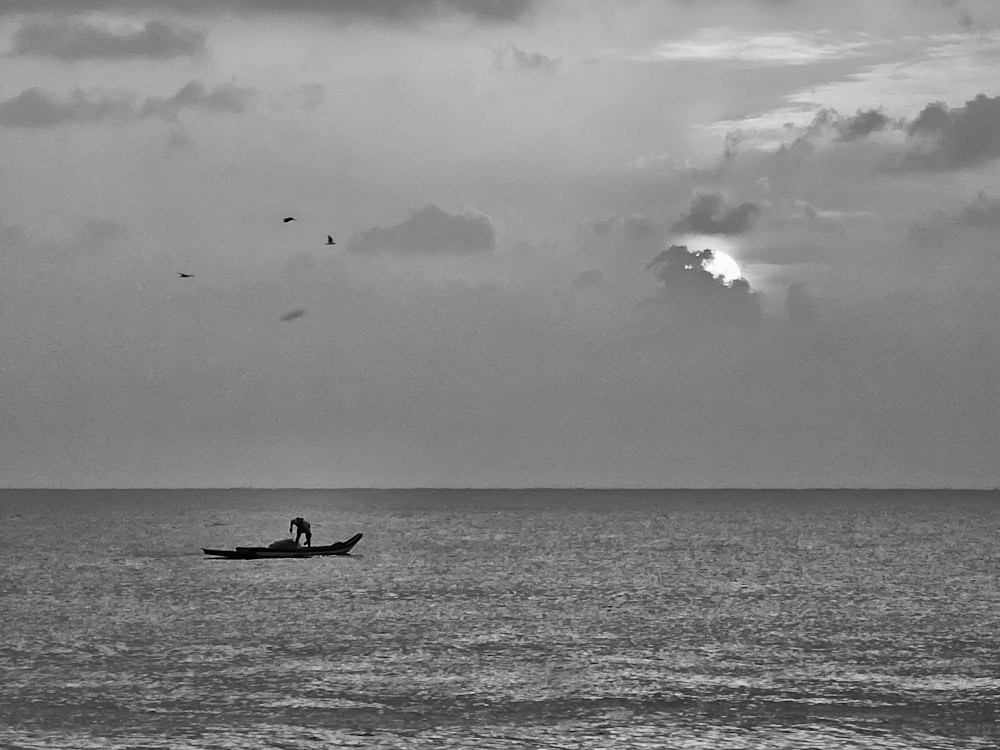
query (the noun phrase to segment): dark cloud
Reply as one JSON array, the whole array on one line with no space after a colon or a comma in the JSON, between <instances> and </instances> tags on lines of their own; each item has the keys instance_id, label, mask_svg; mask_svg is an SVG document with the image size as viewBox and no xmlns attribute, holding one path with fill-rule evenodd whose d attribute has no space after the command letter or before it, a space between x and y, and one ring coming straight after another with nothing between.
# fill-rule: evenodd
<instances>
[{"instance_id":1,"label":"dark cloud","mask_svg":"<svg viewBox=\"0 0 1000 750\"><path fill-rule=\"evenodd\" d=\"M949 118L947 105L941 102L928 104L915 120L908 125L907 130L909 136L935 135L941 132L946 126Z\"/></svg>"},{"instance_id":2,"label":"dark cloud","mask_svg":"<svg viewBox=\"0 0 1000 750\"><path fill-rule=\"evenodd\" d=\"M880 131L901 131L906 135L903 142L880 142L875 146L880 150L872 154L874 167L887 171L946 171L971 167L1000 159L1000 96L990 97L980 94L961 107L951 108L940 102L929 103L911 120L889 118L877 110L858 111L853 117L843 117L831 109L820 110L807 127L793 132L793 140L781 146L769 160L775 168L794 167L826 153L837 159L836 149ZM731 160L732 149L728 138L721 161Z\"/></svg>"},{"instance_id":3,"label":"dark cloud","mask_svg":"<svg viewBox=\"0 0 1000 750\"><path fill-rule=\"evenodd\" d=\"M388 253L412 255L438 254L464 255L493 252L497 230L492 221L487 215L476 213L452 214L433 204L429 204L401 223L389 228L376 227L365 230L351 237L346 244L349 251L361 253Z\"/></svg>"},{"instance_id":4,"label":"dark cloud","mask_svg":"<svg viewBox=\"0 0 1000 750\"><path fill-rule=\"evenodd\" d=\"M140 116L155 117L170 121L175 120L181 111L187 109L195 109L200 111L222 113L240 113L247 108L255 93L252 89L238 87L233 84L224 84L209 91L202 83L193 81L184 86L170 98L148 98L139 111Z\"/></svg>"},{"instance_id":5,"label":"dark cloud","mask_svg":"<svg viewBox=\"0 0 1000 750\"><path fill-rule=\"evenodd\" d=\"M18 0L1 0L0 13L28 13L44 11L54 13L82 13L96 11L134 12L229 13L310 13L350 20L368 20L390 22L406 22L452 15L465 16L477 21L492 23L513 22L524 16L535 6L537 0L170 0Z\"/></svg>"},{"instance_id":6,"label":"dark cloud","mask_svg":"<svg viewBox=\"0 0 1000 750\"><path fill-rule=\"evenodd\" d=\"M898 128L901 124L892 120L878 109L858 110L854 116L842 116L834 109L826 108L819 111L798 139L805 142L826 138L832 138L837 141L848 142L860 139L873 133L885 130L891 127Z\"/></svg>"},{"instance_id":7,"label":"dark cloud","mask_svg":"<svg viewBox=\"0 0 1000 750\"><path fill-rule=\"evenodd\" d=\"M661 284L656 296L645 301L647 305L654 303L662 304L668 307L672 315L683 319L687 324L708 323L722 323L740 325L760 321L761 313L758 299L745 278L726 283L722 277L711 274L706 268L714 256L713 250L691 251L685 246L674 245L660 253L647 263L647 270L652 271Z\"/></svg>"},{"instance_id":8,"label":"dark cloud","mask_svg":"<svg viewBox=\"0 0 1000 750\"><path fill-rule=\"evenodd\" d=\"M206 112L237 113L245 110L254 94L253 90L225 84L209 91L200 82L190 82L169 98L149 98L137 106L133 97L76 91L61 100L37 88L27 89L16 96L0 102L0 126L20 128L44 128L75 123L89 123L112 120L127 120L152 117L174 122L182 110L189 109Z\"/></svg>"},{"instance_id":9,"label":"dark cloud","mask_svg":"<svg viewBox=\"0 0 1000 750\"><path fill-rule=\"evenodd\" d=\"M20 128L39 128L52 127L68 123L87 123L115 119L129 119L135 115L130 99L75 91L63 100L57 100L38 88L30 88L11 98L0 102L0 126Z\"/></svg>"},{"instance_id":10,"label":"dark cloud","mask_svg":"<svg viewBox=\"0 0 1000 750\"><path fill-rule=\"evenodd\" d=\"M141 29L121 31L105 29L74 18L47 18L30 21L17 30L12 40L12 53L16 55L35 55L65 60L143 58L162 59L181 56L191 56L204 52L206 32L155 20L147 22Z\"/></svg>"},{"instance_id":11,"label":"dark cloud","mask_svg":"<svg viewBox=\"0 0 1000 750\"><path fill-rule=\"evenodd\" d=\"M816 148L810 140L809 135L803 135L796 138L790 143L783 143L775 153L772 158L775 165L780 166L789 166L807 160L815 154Z\"/></svg>"},{"instance_id":12,"label":"dark cloud","mask_svg":"<svg viewBox=\"0 0 1000 750\"><path fill-rule=\"evenodd\" d=\"M904 162L904 167L929 170L947 170L967 167L1000 158L1000 96L990 97L980 93L976 98L967 102L965 106L951 109L941 103L930 103L908 127L908 134L914 143Z\"/></svg>"},{"instance_id":13,"label":"dark cloud","mask_svg":"<svg viewBox=\"0 0 1000 750\"><path fill-rule=\"evenodd\" d=\"M760 206L753 202L744 202L738 205L727 204L724 195L717 191L695 191L689 210L670 227L676 233L719 234L734 235L743 234L751 229L760 212Z\"/></svg>"},{"instance_id":14,"label":"dark cloud","mask_svg":"<svg viewBox=\"0 0 1000 750\"><path fill-rule=\"evenodd\" d=\"M899 130L905 127L905 121L891 119L877 109L859 110L852 116L842 116L835 109L825 108L818 111L811 122L803 128L797 128L787 123L785 129L792 135L792 140L781 145L772 158L776 165L791 165L805 161L816 155L819 148L826 144L834 146L864 139L874 133L889 130ZM730 145L731 138L727 137L722 157L722 162L731 161L734 151Z\"/></svg>"},{"instance_id":15,"label":"dark cloud","mask_svg":"<svg viewBox=\"0 0 1000 750\"><path fill-rule=\"evenodd\" d=\"M547 56L539 52L529 52L513 45L509 45L505 48L495 52L495 63L497 68L506 70L510 69L553 73L557 71L561 63L561 58Z\"/></svg>"},{"instance_id":16,"label":"dark cloud","mask_svg":"<svg viewBox=\"0 0 1000 750\"><path fill-rule=\"evenodd\" d=\"M879 111L873 109L865 111L859 111L855 116L841 119L834 123L834 127L839 131L838 139L845 142L854 140L885 129L890 123L889 118Z\"/></svg>"}]
</instances>

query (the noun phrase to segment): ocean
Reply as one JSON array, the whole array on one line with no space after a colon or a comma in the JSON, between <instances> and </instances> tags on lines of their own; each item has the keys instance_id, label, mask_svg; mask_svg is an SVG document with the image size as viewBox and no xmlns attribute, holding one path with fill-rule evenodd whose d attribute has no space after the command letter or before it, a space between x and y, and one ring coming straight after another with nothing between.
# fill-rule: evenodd
<instances>
[{"instance_id":1,"label":"ocean","mask_svg":"<svg viewBox=\"0 0 1000 750\"><path fill-rule=\"evenodd\" d=\"M267 748L747 748L995 748L1000 746L1000 493L940 491L539 491L320 490L22 491L0 491L0 747L8 750L116 748L226 749ZM294 516L309 519L317 546L364 533L350 557L237 561L206 558L200 548L263 545L284 537Z\"/></svg>"}]
</instances>

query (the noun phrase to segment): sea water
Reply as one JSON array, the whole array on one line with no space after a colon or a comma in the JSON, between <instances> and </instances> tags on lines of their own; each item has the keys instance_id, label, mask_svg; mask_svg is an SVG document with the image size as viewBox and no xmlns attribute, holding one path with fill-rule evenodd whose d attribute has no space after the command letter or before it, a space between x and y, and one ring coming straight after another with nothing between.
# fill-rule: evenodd
<instances>
[{"instance_id":1,"label":"sea water","mask_svg":"<svg viewBox=\"0 0 1000 750\"><path fill-rule=\"evenodd\" d=\"M996 493L923 492L315 491L6 491L0 497L0 748L317 748L994 748L1000 745L1000 499ZM288 521L300 515L311 521L315 545L365 535L350 557L237 561L206 558L200 548L263 545L288 535Z\"/></svg>"}]
</instances>

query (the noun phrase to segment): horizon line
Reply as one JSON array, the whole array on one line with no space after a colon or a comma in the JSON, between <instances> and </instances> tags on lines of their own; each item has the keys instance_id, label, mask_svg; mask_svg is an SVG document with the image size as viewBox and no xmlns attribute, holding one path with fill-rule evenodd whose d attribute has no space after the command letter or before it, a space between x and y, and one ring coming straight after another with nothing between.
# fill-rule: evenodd
<instances>
[{"instance_id":1,"label":"horizon line","mask_svg":"<svg viewBox=\"0 0 1000 750\"><path fill-rule=\"evenodd\" d=\"M883 492L900 491L955 491L1000 492L1000 485L988 486L820 486L652 486L566 485L507 486L436 486L428 485L366 486L362 485L342 486L263 486L248 485L214 486L47 486L0 486L0 492L31 491L276 491L295 492L299 491L342 492L369 491L373 492L412 491L484 492L579 491L595 492L600 491L698 492L710 491L795 492L830 491L879 491Z\"/></svg>"}]
</instances>

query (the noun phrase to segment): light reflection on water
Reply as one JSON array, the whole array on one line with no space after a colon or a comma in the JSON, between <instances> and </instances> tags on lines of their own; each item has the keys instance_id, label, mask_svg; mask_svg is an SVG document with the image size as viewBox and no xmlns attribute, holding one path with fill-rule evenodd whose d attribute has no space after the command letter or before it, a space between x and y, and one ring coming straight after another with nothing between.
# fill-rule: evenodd
<instances>
[{"instance_id":1,"label":"light reflection on water","mask_svg":"<svg viewBox=\"0 0 1000 750\"><path fill-rule=\"evenodd\" d=\"M1000 697L1000 589L996 579L1000 504L989 494L723 493L370 493L185 491L164 493L0 493L0 592L4 612L0 638L0 746L31 748L407 747L984 748L1000 745L995 713ZM230 561L203 559L199 547L264 543L284 534L282 525L297 514L310 518L319 543L366 533L353 557L303 560ZM47 525L43 547L31 534Z\"/></svg>"}]
</instances>

